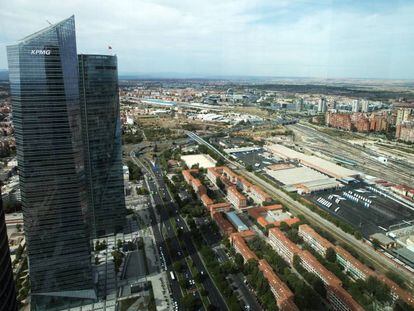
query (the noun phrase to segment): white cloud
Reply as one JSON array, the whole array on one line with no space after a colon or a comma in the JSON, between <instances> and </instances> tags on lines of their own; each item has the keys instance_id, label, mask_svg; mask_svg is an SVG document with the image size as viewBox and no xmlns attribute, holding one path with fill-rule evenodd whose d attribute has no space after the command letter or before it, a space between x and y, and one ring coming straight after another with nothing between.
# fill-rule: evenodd
<instances>
[{"instance_id":1,"label":"white cloud","mask_svg":"<svg viewBox=\"0 0 414 311\"><path fill-rule=\"evenodd\" d=\"M4 46L13 42L47 25L46 20L56 22L72 14L76 16L78 51L84 53L105 53L109 43L118 55L121 72L139 72L146 73L169 72L201 74L276 75L333 77L341 76L395 78L414 78L414 66L410 60L414 44L414 19L414 5L408 4L381 10L358 7L358 1L352 6L337 6L331 1L288 0L278 1L217 0L151 1L78 1L13 1L0 0L2 8L0 12L0 69L7 66Z\"/></svg>"}]
</instances>

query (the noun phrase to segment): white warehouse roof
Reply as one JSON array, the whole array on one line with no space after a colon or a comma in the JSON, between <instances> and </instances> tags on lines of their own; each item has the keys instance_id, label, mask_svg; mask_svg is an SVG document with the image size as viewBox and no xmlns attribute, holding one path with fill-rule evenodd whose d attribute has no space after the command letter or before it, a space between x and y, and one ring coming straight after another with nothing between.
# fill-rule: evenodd
<instances>
[{"instance_id":1,"label":"white warehouse roof","mask_svg":"<svg viewBox=\"0 0 414 311\"><path fill-rule=\"evenodd\" d=\"M269 151L275 154L280 157L287 159L295 159L304 165L317 170L332 177L339 179L349 177L355 177L360 175L360 173L356 171L348 169L331 162L315 156L310 156L296 151L292 149L279 144L275 144L264 147Z\"/></svg>"}]
</instances>

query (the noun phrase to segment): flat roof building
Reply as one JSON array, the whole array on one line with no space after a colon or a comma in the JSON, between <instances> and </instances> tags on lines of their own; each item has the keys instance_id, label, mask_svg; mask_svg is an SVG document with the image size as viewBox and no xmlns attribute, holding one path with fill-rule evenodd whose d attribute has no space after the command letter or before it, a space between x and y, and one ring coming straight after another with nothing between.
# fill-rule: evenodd
<instances>
[{"instance_id":1,"label":"flat roof building","mask_svg":"<svg viewBox=\"0 0 414 311\"><path fill-rule=\"evenodd\" d=\"M357 177L361 175L359 172L352 170L315 156L310 156L279 144L275 144L264 147L269 151L273 153L282 158L287 159L296 160L306 166L317 170L322 173L338 179L349 177Z\"/></svg>"},{"instance_id":2,"label":"flat roof building","mask_svg":"<svg viewBox=\"0 0 414 311\"><path fill-rule=\"evenodd\" d=\"M228 219L239 232L249 230L249 229L241 220L237 215L235 212L231 211L232 212L227 212L225 213Z\"/></svg>"},{"instance_id":3,"label":"flat roof building","mask_svg":"<svg viewBox=\"0 0 414 311\"><path fill-rule=\"evenodd\" d=\"M198 165L199 168L206 168L215 167L217 162L217 161L213 159L210 155L206 154L197 154L193 155L182 155L180 160L184 161L188 168L192 168L194 164L195 165Z\"/></svg>"},{"instance_id":4,"label":"flat roof building","mask_svg":"<svg viewBox=\"0 0 414 311\"><path fill-rule=\"evenodd\" d=\"M296 217L292 217L289 212L284 212L282 204L276 204L272 205L255 207L248 209L248 214L256 220L258 224L264 228L266 228L272 225L276 227L280 226L281 222L284 222L290 226L301 221Z\"/></svg>"}]
</instances>

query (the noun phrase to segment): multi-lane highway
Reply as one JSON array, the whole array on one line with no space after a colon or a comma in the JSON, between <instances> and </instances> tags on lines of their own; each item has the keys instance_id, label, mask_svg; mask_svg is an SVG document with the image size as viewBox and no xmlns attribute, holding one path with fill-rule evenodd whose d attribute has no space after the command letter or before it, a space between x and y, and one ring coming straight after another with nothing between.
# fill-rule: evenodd
<instances>
[{"instance_id":1,"label":"multi-lane highway","mask_svg":"<svg viewBox=\"0 0 414 311\"><path fill-rule=\"evenodd\" d=\"M153 227L157 242L166 252L170 249L174 250L166 254L166 261L169 271L172 271L172 262L184 259L185 254L176 235L174 228L171 222L171 217L174 217L178 226L182 227L183 234L181 238L185 248L190 256L197 271L208 272L193 243L191 238L190 231L185 222L178 212L178 207L171 196L164 182L163 174L158 165L147 160L143 161L137 158L133 150L130 155L135 164L143 168L146 175L147 186L152 195L155 205L161 207L158 209L159 219L159 225L155 223ZM215 306L218 310L229 310L224 299L207 273L203 273L202 285L207 290L210 303ZM180 288L177 280L170 279L174 299L179 302L181 297ZM187 264L182 275L188 275L189 279L193 279L191 272ZM168 238L170 248L166 248L165 241ZM156 219L156 211L152 210L153 215L153 219ZM199 298L199 293L196 292L194 287L195 296Z\"/></svg>"},{"instance_id":2,"label":"multi-lane highway","mask_svg":"<svg viewBox=\"0 0 414 311\"><path fill-rule=\"evenodd\" d=\"M162 172L157 164L150 163L157 184L166 204L161 213L165 220L170 218L169 214L176 218L177 224L183 229L182 240L186 249L192 260L197 271L208 272L191 238L190 230L182 217L178 214L178 207L171 196L166 185L165 185ZM228 309L224 299L216 287L207 272L203 274L205 276L202 280L203 287L207 290L209 299L212 305L216 306L220 310L226 310ZM173 234L175 235L175 231L171 228Z\"/></svg>"}]
</instances>

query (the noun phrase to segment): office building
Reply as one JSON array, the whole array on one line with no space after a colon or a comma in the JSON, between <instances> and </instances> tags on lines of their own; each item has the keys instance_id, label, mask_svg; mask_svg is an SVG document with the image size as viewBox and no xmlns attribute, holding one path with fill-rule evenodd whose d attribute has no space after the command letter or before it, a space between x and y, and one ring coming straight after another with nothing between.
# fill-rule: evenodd
<instances>
[{"instance_id":1,"label":"office building","mask_svg":"<svg viewBox=\"0 0 414 311\"><path fill-rule=\"evenodd\" d=\"M124 194L122 163L120 114L118 88L117 57L108 55L79 55L79 78L80 102L82 121L82 131L84 146L85 166L89 205L92 217L91 226L92 236L97 237L116 233L123 230L126 213Z\"/></svg>"},{"instance_id":2,"label":"office building","mask_svg":"<svg viewBox=\"0 0 414 311\"><path fill-rule=\"evenodd\" d=\"M356 100L353 100L352 105L352 112L360 112L361 110L361 104L359 100L358 99L354 99Z\"/></svg>"},{"instance_id":3,"label":"office building","mask_svg":"<svg viewBox=\"0 0 414 311\"><path fill-rule=\"evenodd\" d=\"M17 311L16 291L14 282L9 250L7 233L6 229L5 216L0 192L0 311Z\"/></svg>"},{"instance_id":4,"label":"office building","mask_svg":"<svg viewBox=\"0 0 414 311\"><path fill-rule=\"evenodd\" d=\"M76 48L74 16L50 26L23 39L18 43L7 48L12 106L24 223L28 250L31 289L32 295L31 300L32 310L47 310L51 302L55 308L71 303L75 304L96 299L91 264L91 250L89 230L89 219L87 195L85 184L84 159L81 125L81 114L79 100L78 60Z\"/></svg>"},{"instance_id":5,"label":"office building","mask_svg":"<svg viewBox=\"0 0 414 311\"><path fill-rule=\"evenodd\" d=\"M367 100L363 100L362 103L361 108L361 112L364 112L365 113L369 111L369 101Z\"/></svg>"},{"instance_id":6,"label":"office building","mask_svg":"<svg viewBox=\"0 0 414 311\"><path fill-rule=\"evenodd\" d=\"M301 111L304 109L304 99L302 98L298 98L300 99L296 100L295 107L296 111L300 112Z\"/></svg>"},{"instance_id":7,"label":"office building","mask_svg":"<svg viewBox=\"0 0 414 311\"><path fill-rule=\"evenodd\" d=\"M321 98L319 101L318 106L318 112L321 113L325 113L327 110L327 102L325 98Z\"/></svg>"}]
</instances>

